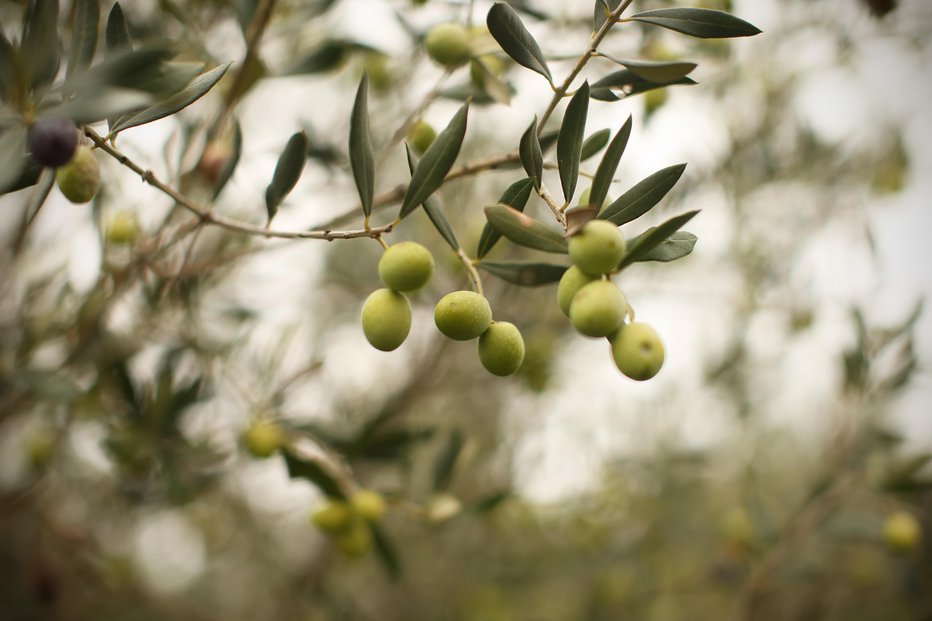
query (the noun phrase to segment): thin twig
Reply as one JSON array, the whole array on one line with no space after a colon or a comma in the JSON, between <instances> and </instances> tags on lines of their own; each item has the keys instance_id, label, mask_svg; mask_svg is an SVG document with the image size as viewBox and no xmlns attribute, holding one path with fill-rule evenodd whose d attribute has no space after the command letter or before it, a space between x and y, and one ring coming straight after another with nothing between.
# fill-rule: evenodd
<instances>
[{"instance_id":1,"label":"thin twig","mask_svg":"<svg viewBox=\"0 0 932 621\"><path fill-rule=\"evenodd\" d=\"M546 203L553 213L559 224L566 230L567 226L567 222L563 207L558 206L555 200L545 185L541 184L538 194Z\"/></svg>"},{"instance_id":2,"label":"thin twig","mask_svg":"<svg viewBox=\"0 0 932 621\"><path fill-rule=\"evenodd\" d=\"M474 262L465 252L462 248L457 248L457 256L463 264L467 272L469 278L476 290L480 295L484 295L481 277L476 268Z\"/></svg>"}]
</instances>

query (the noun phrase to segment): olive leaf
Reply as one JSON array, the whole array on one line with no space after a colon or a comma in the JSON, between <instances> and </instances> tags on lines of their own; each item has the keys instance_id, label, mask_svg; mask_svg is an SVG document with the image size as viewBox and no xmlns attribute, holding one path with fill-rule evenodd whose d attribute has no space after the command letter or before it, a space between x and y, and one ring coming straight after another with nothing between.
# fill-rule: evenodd
<instances>
[{"instance_id":1,"label":"olive leaf","mask_svg":"<svg viewBox=\"0 0 932 621\"><path fill-rule=\"evenodd\" d=\"M600 53L600 56L623 66L642 79L652 82L666 84L679 80L689 74L697 67L696 63L685 61L657 61L617 59L607 54Z\"/></svg>"},{"instance_id":2,"label":"olive leaf","mask_svg":"<svg viewBox=\"0 0 932 621\"><path fill-rule=\"evenodd\" d=\"M279 158L271 181L266 190L266 202L269 224L274 217L282 201L298 182L303 171L306 158L308 139L304 132L297 132L291 136Z\"/></svg>"},{"instance_id":3,"label":"olive leaf","mask_svg":"<svg viewBox=\"0 0 932 621\"><path fill-rule=\"evenodd\" d=\"M582 148L588 109L590 90L588 82L584 82L571 99L567 107L557 140L557 161L561 182L566 204L571 201L577 185Z\"/></svg>"},{"instance_id":4,"label":"olive leaf","mask_svg":"<svg viewBox=\"0 0 932 621\"><path fill-rule=\"evenodd\" d=\"M370 524L376 555L392 580L398 580L402 574L402 570L398 554L393 544L381 527L376 524Z\"/></svg>"},{"instance_id":5,"label":"olive leaf","mask_svg":"<svg viewBox=\"0 0 932 621\"><path fill-rule=\"evenodd\" d=\"M55 78L60 64L60 45L57 26L59 9L57 0L30 0L24 15L22 36L20 45L19 56L29 83L33 88L48 84Z\"/></svg>"},{"instance_id":6,"label":"olive leaf","mask_svg":"<svg viewBox=\"0 0 932 621\"><path fill-rule=\"evenodd\" d=\"M506 205L494 205L485 208L486 217L490 225L511 241L519 245L553 253L567 253L567 242L562 235L520 211Z\"/></svg>"},{"instance_id":7,"label":"olive leaf","mask_svg":"<svg viewBox=\"0 0 932 621\"><path fill-rule=\"evenodd\" d=\"M593 32L598 31L603 25L609 16L620 4L622 0L596 0L594 8L593 23Z\"/></svg>"},{"instance_id":8,"label":"olive leaf","mask_svg":"<svg viewBox=\"0 0 932 621\"><path fill-rule=\"evenodd\" d=\"M458 458L464 445L463 435L458 429L454 429L449 435L446 442L437 456L434 463L432 475L432 488L436 493L448 489L452 481L455 465Z\"/></svg>"},{"instance_id":9,"label":"olive leaf","mask_svg":"<svg viewBox=\"0 0 932 621\"><path fill-rule=\"evenodd\" d=\"M478 261L477 266L503 280L520 286L531 287L544 285L559 281L568 267L562 265L543 263Z\"/></svg>"},{"instance_id":10,"label":"olive leaf","mask_svg":"<svg viewBox=\"0 0 932 621\"><path fill-rule=\"evenodd\" d=\"M446 127L437 137L418 162L402 202L399 219L406 216L442 185L444 179L458 156L466 131L469 102L465 102Z\"/></svg>"},{"instance_id":11,"label":"olive leaf","mask_svg":"<svg viewBox=\"0 0 932 621\"><path fill-rule=\"evenodd\" d=\"M665 8L642 12L631 16L627 20L638 21L659 26L688 35L701 38L726 38L754 36L762 31L749 23L726 12L711 9L693 8Z\"/></svg>"},{"instance_id":12,"label":"olive leaf","mask_svg":"<svg viewBox=\"0 0 932 621\"><path fill-rule=\"evenodd\" d=\"M72 29L72 38L66 77L70 77L85 70L91 65L96 49L99 30L100 12L98 0L77 0L74 22Z\"/></svg>"},{"instance_id":13,"label":"olive leaf","mask_svg":"<svg viewBox=\"0 0 932 621\"><path fill-rule=\"evenodd\" d=\"M224 165L219 174L217 180L213 193L213 200L216 200L229 181L232 177L239 162L242 151L242 131L239 122L235 121L233 129L233 137L231 154Z\"/></svg>"},{"instance_id":14,"label":"olive leaf","mask_svg":"<svg viewBox=\"0 0 932 621\"><path fill-rule=\"evenodd\" d=\"M695 81L688 77L684 77L668 82L658 82L646 79L629 69L623 69L612 73L593 83L590 93L591 98L598 100L611 102L659 88L676 85L695 85Z\"/></svg>"},{"instance_id":15,"label":"olive leaf","mask_svg":"<svg viewBox=\"0 0 932 621\"><path fill-rule=\"evenodd\" d=\"M543 156L541 146L537 134L537 118L535 114L533 121L521 137L519 147L519 156L523 167L533 182L534 188L539 190L542 181L543 167Z\"/></svg>"},{"instance_id":16,"label":"olive leaf","mask_svg":"<svg viewBox=\"0 0 932 621\"><path fill-rule=\"evenodd\" d=\"M15 67L17 61L14 48L0 30L0 99L12 100L13 89L16 87L15 78Z\"/></svg>"},{"instance_id":17,"label":"olive leaf","mask_svg":"<svg viewBox=\"0 0 932 621\"><path fill-rule=\"evenodd\" d=\"M654 260L645 258L663 242L669 238L700 211L696 210L688 212L672 218L654 228L650 229L643 234L633 239L632 243L628 244L627 252L618 266L619 271L637 261Z\"/></svg>"},{"instance_id":18,"label":"olive leaf","mask_svg":"<svg viewBox=\"0 0 932 621\"><path fill-rule=\"evenodd\" d=\"M582 145L580 160L585 161L598 153L601 149L605 147L608 142L611 133L609 129L603 129L598 131L586 138Z\"/></svg>"},{"instance_id":19,"label":"olive leaf","mask_svg":"<svg viewBox=\"0 0 932 621\"><path fill-rule=\"evenodd\" d=\"M530 195L533 185L532 179L528 178L524 178L513 183L507 188L499 200L499 204L509 205L519 211L523 212ZM484 226L478 243L477 256L480 259L486 255L495 245L501 237L501 233L487 222Z\"/></svg>"},{"instance_id":20,"label":"olive leaf","mask_svg":"<svg viewBox=\"0 0 932 621\"><path fill-rule=\"evenodd\" d=\"M353 175L358 191L363 211L367 219L371 214L374 192L374 171L375 167L374 152L370 130L367 101L368 83L368 76L364 73L358 88L351 117L351 122L349 134L349 155Z\"/></svg>"},{"instance_id":21,"label":"olive leaf","mask_svg":"<svg viewBox=\"0 0 932 621\"><path fill-rule=\"evenodd\" d=\"M10 191L20 175L26 164L26 131L25 127L17 125L0 134L0 194Z\"/></svg>"},{"instance_id":22,"label":"olive leaf","mask_svg":"<svg viewBox=\"0 0 932 621\"><path fill-rule=\"evenodd\" d=\"M121 52L127 49L132 49L132 45L127 22L121 6L119 2L115 2L109 13L105 31L105 36L106 48L109 54L116 52Z\"/></svg>"},{"instance_id":23,"label":"olive leaf","mask_svg":"<svg viewBox=\"0 0 932 621\"><path fill-rule=\"evenodd\" d=\"M645 252L635 260L641 262L653 261L658 262L670 262L691 254L698 239L694 234L684 231L677 231L652 249ZM640 243L642 238L654 231L656 227L652 227L643 233L628 240L628 245L632 247Z\"/></svg>"},{"instance_id":24,"label":"olive leaf","mask_svg":"<svg viewBox=\"0 0 932 621\"><path fill-rule=\"evenodd\" d=\"M668 167L656 172L639 182L620 197L602 210L598 217L612 222L620 226L641 216L658 204L663 197L669 192L683 174L687 164L680 164Z\"/></svg>"},{"instance_id":25,"label":"olive leaf","mask_svg":"<svg viewBox=\"0 0 932 621\"><path fill-rule=\"evenodd\" d=\"M346 495L336 480L326 469L322 464L315 459L296 455L290 449L283 452L289 477L293 479L305 479L319 488L324 494L330 498L341 500L346 500Z\"/></svg>"},{"instance_id":26,"label":"olive leaf","mask_svg":"<svg viewBox=\"0 0 932 621\"><path fill-rule=\"evenodd\" d=\"M486 20L489 31L505 52L519 64L538 73L543 76L552 84L552 77L544 56L537 42L523 24L515 11L507 4L500 2L495 2L489 11Z\"/></svg>"},{"instance_id":27,"label":"olive leaf","mask_svg":"<svg viewBox=\"0 0 932 621\"><path fill-rule=\"evenodd\" d=\"M453 250L458 251L460 247L457 239L451 225L439 200L436 196L428 196L423 203L423 207L428 216L435 228ZM415 170L418 162L416 157L411 150L409 146L405 143L408 164L411 174Z\"/></svg>"},{"instance_id":28,"label":"olive leaf","mask_svg":"<svg viewBox=\"0 0 932 621\"><path fill-rule=\"evenodd\" d=\"M629 139L632 127L632 118L630 115L613 138L596 171L591 188L589 202L597 207L601 207L607 197L609 189Z\"/></svg>"}]
</instances>

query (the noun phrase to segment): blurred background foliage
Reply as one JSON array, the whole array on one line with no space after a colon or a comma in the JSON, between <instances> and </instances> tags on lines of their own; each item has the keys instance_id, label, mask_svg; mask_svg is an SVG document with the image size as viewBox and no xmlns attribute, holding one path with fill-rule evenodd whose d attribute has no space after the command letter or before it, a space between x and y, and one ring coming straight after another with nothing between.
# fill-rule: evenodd
<instances>
[{"instance_id":1,"label":"blurred background foliage","mask_svg":"<svg viewBox=\"0 0 932 621\"><path fill-rule=\"evenodd\" d=\"M749 42L690 39L642 25L623 24L605 46L623 57L693 59L703 71L698 86L663 88L594 110L589 127L617 126L632 112L641 138L629 147L626 183L681 155L691 166L661 210L702 207L706 220L695 255L674 267L633 269L626 287L656 313L673 360L651 390L616 375L607 356L572 335L548 288L522 288L485 277L495 314L516 322L525 334L529 355L517 379L503 381L482 371L472 350L417 328L403 349L388 356L368 350L357 326L360 303L377 285L378 246L367 239L331 243L267 241L192 223L115 162L104 162L104 190L86 215L52 197L31 226L26 224L42 185L7 195L0 283L0 619L445 619L461 621L611 619L932 619L932 518L928 442L909 442L911 427L890 419L899 398L928 372L915 334L924 316L915 291L880 320L869 305L871 288L845 289L846 279L876 276L875 212L919 180L909 115L891 114L841 139L795 105L830 71L855 68L881 44L922 67L932 17L921 2L709 2L700 3L756 20L766 33ZM442 125L464 96L476 98L461 162L509 151L544 97L519 66L504 68L514 100L507 110L461 71L434 89L439 73L425 58L418 39L433 22L484 15L485 2L162 0L122 3L134 42L172 42L178 60L236 64L212 94L183 113L119 138L120 147L198 200L209 200L235 138L232 123L216 123L216 110L227 110L241 125L242 161L215 209L261 223L261 194L286 137L301 128L309 135L307 173L276 222L282 229L352 222L354 197L345 149L350 103L363 68L373 82L373 131L381 144L420 115ZM389 501L371 549L357 555L309 524L312 511L356 486L380 491ZM513 4L553 59L575 59L591 29L591 7L541 1ZM474 249L483 221L477 206L490 203L521 173L512 169L460 180L442 192L447 213L467 248ZM429 326L432 301L466 282L462 267L420 214L396 233L431 246L440 269L415 300L415 326ZM256 420L273 421L287 437L289 452L259 460L244 436ZM130 246L107 239L108 221L126 209L138 215L144 234ZM404 181L404 158L396 147L380 154L382 190ZM257 12L275 4L261 46L242 63ZM13 40L26 2L0 4L3 32ZM533 258L533 252L500 244L495 257ZM73 15L65 2L61 14L65 50ZM278 119L283 99L298 112ZM637 1L639 11L674 4Z\"/></svg>"}]
</instances>

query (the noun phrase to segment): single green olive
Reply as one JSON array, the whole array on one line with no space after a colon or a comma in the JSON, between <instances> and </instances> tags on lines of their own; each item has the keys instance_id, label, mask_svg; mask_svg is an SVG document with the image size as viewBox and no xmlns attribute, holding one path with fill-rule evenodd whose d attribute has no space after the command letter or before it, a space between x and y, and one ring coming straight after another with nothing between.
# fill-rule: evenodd
<instances>
[{"instance_id":1,"label":"single green olive","mask_svg":"<svg viewBox=\"0 0 932 621\"><path fill-rule=\"evenodd\" d=\"M570 320L573 325L581 334L592 337L604 337L614 334L623 323L627 308L625 296L615 284L606 280L597 280L581 287L574 297L570 306Z\"/></svg>"},{"instance_id":2,"label":"single green olive","mask_svg":"<svg viewBox=\"0 0 932 621\"><path fill-rule=\"evenodd\" d=\"M390 247L383 254L379 262L378 268L380 277L385 286L396 291L412 291L418 289L428 282L434 270L434 260L429 250L422 245L415 242L403 241Z\"/></svg>"},{"instance_id":3,"label":"single green olive","mask_svg":"<svg viewBox=\"0 0 932 621\"><path fill-rule=\"evenodd\" d=\"M267 458L277 452L285 443L286 438L280 426L273 421L265 418L256 418L250 425L244 434L243 441L248 452L256 458Z\"/></svg>"},{"instance_id":4,"label":"single green olive","mask_svg":"<svg viewBox=\"0 0 932 621\"><path fill-rule=\"evenodd\" d=\"M370 522L375 522L381 519L384 515L386 511L386 503L384 497L380 494L372 490L364 489L360 489L350 497L350 505L357 515Z\"/></svg>"},{"instance_id":5,"label":"single green olive","mask_svg":"<svg viewBox=\"0 0 932 621\"><path fill-rule=\"evenodd\" d=\"M507 322L492 322L488 329L478 338L478 355L483 366L491 373L498 376L511 376L520 368L525 356L525 346L521 333L514 324Z\"/></svg>"},{"instance_id":6,"label":"single green olive","mask_svg":"<svg viewBox=\"0 0 932 621\"><path fill-rule=\"evenodd\" d=\"M611 338L613 360L620 371L629 378L639 381L643 381L654 377L660 370L664 362L665 352L663 344L654 328L646 323L632 322L621 327L619 331Z\"/></svg>"},{"instance_id":7,"label":"single green olive","mask_svg":"<svg viewBox=\"0 0 932 621\"><path fill-rule=\"evenodd\" d=\"M608 221L596 219L586 223L580 232L569 239L568 250L571 261L582 271L591 276L597 276L615 271L625 253L626 243L623 235L616 225Z\"/></svg>"},{"instance_id":8,"label":"single green olive","mask_svg":"<svg viewBox=\"0 0 932 621\"><path fill-rule=\"evenodd\" d=\"M353 512L347 503L340 501L329 501L312 513L311 522L321 530L327 533L332 534L341 532L351 524L353 516Z\"/></svg>"},{"instance_id":9,"label":"single green olive","mask_svg":"<svg viewBox=\"0 0 932 621\"><path fill-rule=\"evenodd\" d=\"M410 331L412 316L412 312L410 302L404 294L384 288L375 291L367 297L362 309L361 320L364 334L371 345L382 351L392 351L402 344Z\"/></svg>"},{"instance_id":10,"label":"single green olive","mask_svg":"<svg viewBox=\"0 0 932 621\"><path fill-rule=\"evenodd\" d=\"M454 340L468 340L478 337L488 329L492 320L492 314L490 306L486 298L476 292L468 291L455 291L444 296L436 305L434 315L435 323L441 333Z\"/></svg>"},{"instance_id":11,"label":"single green olive","mask_svg":"<svg viewBox=\"0 0 932 621\"><path fill-rule=\"evenodd\" d=\"M915 548L921 540L922 530L919 521L909 512L902 510L898 510L888 516L883 525L883 538L889 548L898 552L906 552Z\"/></svg>"},{"instance_id":12,"label":"single green olive","mask_svg":"<svg viewBox=\"0 0 932 621\"><path fill-rule=\"evenodd\" d=\"M584 286L596 280L598 278L586 274L575 266L570 266L564 273L559 282L557 290L557 299L561 310L568 318L569 316L571 303L577 292Z\"/></svg>"},{"instance_id":13,"label":"single green olive","mask_svg":"<svg viewBox=\"0 0 932 621\"><path fill-rule=\"evenodd\" d=\"M82 145L76 149L73 157L64 165L58 168L56 172L56 181L61 192L70 202L80 204L89 202L95 197L101 186L100 166L93 152L89 147Z\"/></svg>"},{"instance_id":14,"label":"single green olive","mask_svg":"<svg viewBox=\"0 0 932 621\"><path fill-rule=\"evenodd\" d=\"M428 32L425 38L425 47L430 57L438 63L447 67L455 67L469 60L470 50L467 31L463 26L453 23L444 23L435 26Z\"/></svg>"},{"instance_id":15,"label":"single green olive","mask_svg":"<svg viewBox=\"0 0 932 621\"><path fill-rule=\"evenodd\" d=\"M437 135L433 127L428 123L422 120L417 120L411 127L408 132L407 137L408 142L417 155L423 155L433 143Z\"/></svg>"}]
</instances>

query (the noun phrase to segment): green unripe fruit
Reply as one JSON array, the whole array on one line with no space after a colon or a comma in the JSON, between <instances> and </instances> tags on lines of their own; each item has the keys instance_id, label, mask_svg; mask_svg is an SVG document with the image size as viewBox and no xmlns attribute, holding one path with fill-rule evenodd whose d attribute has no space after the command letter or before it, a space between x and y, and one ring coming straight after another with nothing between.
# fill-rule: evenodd
<instances>
[{"instance_id":1,"label":"green unripe fruit","mask_svg":"<svg viewBox=\"0 0 932 621\"><path fill-rule=\"evenodd\" d=\"M412 316L411 306L406 296L399 292L384 288L377 290L370 294L364 303L361 315L362 327L366 338L373 347L382 351L392 351L402 344L410 331Z\"/></svg>"},{"instance_id":2,"label":"green unripe fruit","mask_svg":"<svg viewBox=\"0 0 932 621\"><path fill-rule=\"evenodd\" d=\"M347 503L343 502L328 502L312 514L311 520L314 525L323 531L330 534L338 533L346 529L352 521L353 516L352 511Z\"/></svg>"},{"instance_id":3,"label":"green unripe fruit","mask_svg":"<svg viewBox=\"0 0 932 621\"><path fill-rule=\"evenodd\" d=\"M354 519L345 530L337 535L337 544L343 553L352 557L358 557L364 555L371 549L373 541L372 533L368 524L363 519Z\"/></svg>"},{"instance_id":4,"label":"green unripe fruit","mask_svg":"<svg viewBox=\"0 0 932 621\"><path fill-rule=\"evenodd\" d=\"M495 77L499 77L503 74L505 66L501 59L497 56L493 54L485 54L478 58L473 59L470 64L470 77L473 84L478 88L483 89L487 75L481 69L480 65Z\"/></svg>"},{"instance_id":5,"label":"green unripe fruit","mask_svg":"<svg viewBox=\"0 0 932 621\"><path fill-rule=\"evenodd\" d=\"M284 445L285 441L284 433L278 425L272 421L262 418L258 418L253 421L245 433L243 438L246 449L253 456L259 458L266 458L272 455Z\"/></svg>"},{"instance_id":6,"label":"green unripe fruit","mask_svg":"<svg viewBox=\"0 0 932 621\"><path fill-rule=\"evenodd\" d=\"M665 104L668 98L668 91L664 88L660 88L647 91L644 95L645 112L648 117Z\"/></svg>"},{"instance_id":7,"label":"green unripe fruit","mask_svg":"<svg viewBox=\"0 0 932 621\"><path fill-rule=\"evenodd\" d=\"M508 322L493 322L489 327L478 339L478 355L483 366L491 373L498 376L508 376L514 374L520 367L525 357L525 345L521 334L517 327Z\"/></svg>"},{"instance_id":8,"label":"green unripe fruit","mask_svg":"<svg viewBox=\"0 0 932 621\"><path fill-rule=\"evenodd\" d=\"M559 282L557 290L557 298L561 311L569 318L571 304L573 299L579 290L584 286L596 280L596 277L590 276L581 271L577 266L570 266L564 273Z\"/></svg>"},{"instance_id":9,"label":"green unripe fruit","mask_svg":"<svg viewBox=\"0 0 932 621\"><path fill-rule=\"evenodd\" d=\"M615 333L623 323L627 308L625 296L615 284L609 281L597 280L583 286L575 295L570 306L570 321L581 334L593 337L605 337Z\"/></svg>"},{"instance_id":10,"label":"green unripe fruit","mask_svg":"<svg viewBox=\"0 0 932 621\"><path fill-rule=\"evenodd\" d=\"M586 208L590 207L591 186L583 191L580 196L578 202L578 206L582 208ZM607 195L603 201L602 205L599 209L603 209L609 205L611 201Z\"/></svg>"},{"instance_id":11,"label":"green unripe fruit","mask_svg":"<svg viewBox=\"0 0 932 621\"><path fill-rule=\"evenodd\" d=\"M425 38L425 45L428 55L439 64L449 67L454 67L468 61L470 56L470 50L467 31L462 25L451 23L444 23L433 27L427 34Z\"/></svg>"},{"instance_id":12,"label":"green unripe fruit","mask_svg":"<svg viewBox=\"0 0 932 621\"><path fill-rule=\"evenodd\" d=\"M617 267L624 255L626 247L626 243L623 235L616 225L608 221L595 219L587 222L581 231L569 239L568 250L571 261L583 272L592 276L613 272Z\"/></svg>"},{"instance_id":13,"label":"green unripe fruit","mask_svg":"<svg viewBox=\"0 0 932 621\"><path fill-rule=\"evenodd\" d=\"M140 227L136 213L128 210L120 210L113 215L107 224L106 233L107 240L111 245L134 244L140 233Z\"/></svg>"},{"instance_id":14,"label":"green unripe fruit","mask_svg":"<svg viewBox=\"0 0 932 621\"><path fill-rule=\"evenodd\" d=\"M100 166L91 149L81 144L76 150L73 157L64 165L58 168L56 172L56 180L62 194L71 202L80 204L90 202L96 195L101 185Z\"/></svg>"},{"instance_id":15,"label":"green unripe fruit","mask_svg":"<svg viewBox=\"0 0 932 621\"><path fill-rule=\"evenodd\" d=\"M623 374L632 379L639 381L647 380L655 376L663 365L665 353L663 344L655 330L649 324L633 322L623 326L612 339L612 356L617 367Z\"/></svg>"},{"instance_id":16,"label":"green unripe fruit","mask_svg":"<svg viewBox=\"0 0 932 621\"><path fill-rule=\"evenodd\" d=\"M478 337L488 329L492 320L492 313L488 301L480 294L470 291L457 291L445 295L436 305L434 315L435 323L441 333L454 340L468 340Z\"/></svg>"},{"instance_id":17,"label":"green unripe fruit","mask_svg":"<svg viewBox=\"0 0 932 621\"><path fill-rule=\"evenodd\" d=\"M417 154L422 155L429 148L436 138L437 134L433 127L423 120L417 120L407 134L408 143Z\"/></svg>"},{"instance_id":18,"label":"green unripe fruit","mask_svg":"<svg viewBox=\"0 0 932 621\"><path fill-rule=\"evenodd\" d=\"M434 270L434 260L429 250L420 244L413 242L405 241L392 246L385 251L380 260L378 268L380 277L385 286L396 291L412 291L418 289L428 282Z\"/></svg>"},{"instance_id":19,"label":"green unripe fruit","mask_svg":"<svg viewBox=\"0 0 932 621\"><path fill-rule=\"evenodd\" d=\"M380 493L371 490L363 489L358 491L351 497L350 502L353 510L362 518L370 522L375 522L381 519L384 515L386 511L386 502Z\"/></svg>"},{"instance_id":20,"label":"green unripe fruit","mask_svg":"<svg viewBox=\"0 0 932 621\"><path fill-rule=\"evenodd\" d=\"M373 53L367 56L364 66L364 70L369 79L369 82L376 91L386 91L391 87L393 80L392 72L389 67L388 58L387 54L377 53Z\"/></svg>"},{"instance_id":21,"label":"green unripe fruit","mask_svg":"<svg viewBox=\"0 0 932 621\"><path fill-rule=\"evenodd\" d=\"M883 529L883 538L888 547L897 552L906 552L915 548L921 539L922 531L921 526L917 519L910 513L901 510L893 513L886 519Z\"/></svg>"}]
</instances>

